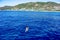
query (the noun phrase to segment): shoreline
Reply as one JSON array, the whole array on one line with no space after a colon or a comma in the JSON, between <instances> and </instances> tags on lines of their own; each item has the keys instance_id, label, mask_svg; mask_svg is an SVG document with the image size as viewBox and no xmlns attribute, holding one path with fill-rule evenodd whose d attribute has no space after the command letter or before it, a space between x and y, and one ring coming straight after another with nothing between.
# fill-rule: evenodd
<instances>
[{"instance_id":1,"label":"shoreline","mask_svg":"<svg viewBox=\"0 0 60 40\"><path fill-rule=\"evenodd\" d=\"M28 11L23 10L26 12L60 12L60 11L30 11L32 10ZM22 10L0 10L1 11L24 11Z\"/></svg>"}]
</instances>

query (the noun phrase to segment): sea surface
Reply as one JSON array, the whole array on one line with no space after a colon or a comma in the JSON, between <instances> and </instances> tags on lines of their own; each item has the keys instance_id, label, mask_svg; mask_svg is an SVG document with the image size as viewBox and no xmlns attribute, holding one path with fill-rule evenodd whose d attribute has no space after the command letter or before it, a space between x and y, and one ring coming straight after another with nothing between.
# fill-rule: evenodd
<instances>
[{"instance_id":1,"label":"sea surface","mask_svg":"<svg viewBox=\"0 0 60 40\"><path fill-rule=\"evenodd\" d=\"M0 11L0 40L60 40L60 12L39 12L25 11ZM27 32L25 32L27 25L29 28Z\"/></svg>"}]
</instances>

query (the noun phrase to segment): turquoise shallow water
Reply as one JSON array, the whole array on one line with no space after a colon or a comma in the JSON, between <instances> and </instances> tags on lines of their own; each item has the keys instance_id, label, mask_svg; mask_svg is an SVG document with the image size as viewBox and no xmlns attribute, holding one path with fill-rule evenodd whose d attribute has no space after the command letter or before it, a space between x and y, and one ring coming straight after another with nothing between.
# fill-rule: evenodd
<instances>
[{"instance_id":1,"label":"turquoise shallow water","mask_svg":"<svg viewBox=\"0 0 60 40\"><path fill-rule=\"evenodd\" d=\"M60 12L35 12L27 11L29 12L23 11L0 11L0 40L60 40ZM28 32L25 32L25 29L27 25L29 28Z\"/></svg>"}]
</instances>

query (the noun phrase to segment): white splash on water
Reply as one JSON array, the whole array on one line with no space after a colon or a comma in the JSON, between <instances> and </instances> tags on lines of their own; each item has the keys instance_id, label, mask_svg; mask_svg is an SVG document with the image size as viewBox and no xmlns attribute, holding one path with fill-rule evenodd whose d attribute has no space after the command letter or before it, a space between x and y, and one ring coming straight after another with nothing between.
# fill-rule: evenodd
<instances>
[{"instance_id":1,"label":"white splash on water","mask_svg":"<svg viewBox=\"0 0 60 40\"><path fill-rule=\"evenodd\" d=\"M29 29L29 27L26 27L25 31L26 33Z\"/></svg>"}]
</instances>

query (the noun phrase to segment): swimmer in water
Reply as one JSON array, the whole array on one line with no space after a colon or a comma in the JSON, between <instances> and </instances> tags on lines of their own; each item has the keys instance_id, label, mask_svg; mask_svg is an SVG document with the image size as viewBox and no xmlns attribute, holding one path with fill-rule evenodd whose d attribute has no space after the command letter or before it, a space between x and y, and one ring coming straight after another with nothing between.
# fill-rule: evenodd
<instances>
[{"instance_id":1,"label":"swimmer in water","mask_svg":"<svg viewBox=\"0 0 60 40\"><path fill-rule=\"evenodd\" d=\"M25 31L26 33L29 29L29 27L27 25Z\"/></svg>"}]
</instances>

